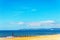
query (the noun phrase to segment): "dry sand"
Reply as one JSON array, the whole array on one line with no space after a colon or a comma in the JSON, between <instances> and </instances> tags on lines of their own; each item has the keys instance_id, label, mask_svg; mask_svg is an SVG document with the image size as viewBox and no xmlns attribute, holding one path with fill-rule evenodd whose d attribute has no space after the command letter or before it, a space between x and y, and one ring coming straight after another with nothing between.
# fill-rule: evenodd
<instances>
[{"instance_id":1,"label":"dry sand","mask_svg":"<svg viewBox=\"0 0 60 40\"><path fill-rule=\"evenodd\" d=\"M5 38L0 38L0 40L60 40L60 34L56 35L49 35L41 36L37 36L25 37L17 37Z\"/></svg>"}]
</instances>

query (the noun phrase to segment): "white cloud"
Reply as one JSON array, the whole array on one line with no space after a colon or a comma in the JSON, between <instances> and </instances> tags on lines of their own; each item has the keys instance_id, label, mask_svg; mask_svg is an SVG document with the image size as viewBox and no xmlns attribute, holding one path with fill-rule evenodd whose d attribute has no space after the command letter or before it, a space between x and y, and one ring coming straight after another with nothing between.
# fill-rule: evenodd
<instances>
[{"instance_id":1,"label":"white cloud","mask_svg":"<svg viewBox=\"0 0 60 40\"><path fill-rule=\"evenodd\" d=\"M55 21L51 20L46 20L48 21L44 21L34 22L11 22L11 24L14 24L23 25L26 24L24 25L35 26L40 26L47 25L51 25L55 23Z\"/></svg>"},{"instance_id":2,"label":"white cloud","mask_svg":"<svg viewBox=\"0 0 60 40\"><path fill-rule=\"evenodd\" d=\"M42 23L55 23L55 21L51 20L48 20L44 21L39 21Z\"/></svg>"},{"instance_id":3,"label":"white cloud","mask_svg":"<svg viewBox=\"0 0 60 40\"><path fill-rule=\"evenodd\" d=\"M33 26L31 27L36 26L40 26L38 27L43 26L60 26L60 24L57 24L56 21L52 20L47 20L45 21L34 22L11 22L10 24L14 25L12 24L18 25L22 25L23 26L24 25L29 26Z\"/></svg>"},{"instance_id":4,"label":"white cloud","mask_svg":"<svg viewBox=\"0 0 60 40\"><path fill-rule=\"evenodd\" d=\"M40 26L42 24L39 22L32 22L27 24L30 26Z\"/></svg>"},{"instance_id":5,"label":"white cloud","mask_svg":"<svg viewBox=\"0 0 60 40\"><path fill-rule=\"evenodd\" d=\"M51 25L55 23L55 21L51 20L46 20L48 21L44 21L36 22L31 22L27 25L34 26L42 26Z\"/></svg>"},{"instance_id":6,"label":"white cloud","mask_svg":"<svg viewBox=\"0 0 60 40\"><path fill-rule=\"evenodd\" d=\"M10 24L15 25L15 24L18 25L23 25L25 23L23 22L10 22Z\"/></svg>"},{"instance_id":7,"label":"white cloud","mask_svg":"<svg viewBox=\"0 0 60 40\"><path fill-rule=\"evenodd\" d=\"M22 25L25 23L23 22L19 22L16 24Z\"/></svg>"}]
</instances>

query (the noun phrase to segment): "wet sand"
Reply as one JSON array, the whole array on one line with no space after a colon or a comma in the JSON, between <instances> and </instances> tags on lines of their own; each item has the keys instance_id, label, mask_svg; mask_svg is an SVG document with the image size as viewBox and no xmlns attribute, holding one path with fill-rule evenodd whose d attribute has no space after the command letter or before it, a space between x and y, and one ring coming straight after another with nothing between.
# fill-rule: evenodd
<instances>
[{"instance_id":1,"label":"wet sand","mask_svg":"<svg viewBox=\"0 0 60 40\"><path fill-rule=\"evenodd\" d=\"M15 37L7 38L9 37L5 38L0 38L0 40L60 40L60 34L56 35L47 35L41 36L37 36L25 37Z\"/></svg>"}]
</instances>

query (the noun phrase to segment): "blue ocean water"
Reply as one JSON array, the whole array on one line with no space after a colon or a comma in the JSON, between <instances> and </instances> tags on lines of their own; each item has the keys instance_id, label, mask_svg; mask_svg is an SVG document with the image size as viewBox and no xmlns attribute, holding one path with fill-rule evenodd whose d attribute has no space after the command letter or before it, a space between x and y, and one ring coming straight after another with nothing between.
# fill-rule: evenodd
<instances>
[{"instance_id":1,"label":"blue ocean water","mask_svg":"<svg viewBox=\"0 0 60 40\"><path fill-rule=\"evenodd\" d=\"M30 36L43 35L49 35L56 34L60 34L60 28L54 28L52 29L41 29L31 30L33 29L25 30L0 30L0 37L4 37L11 36Z\"/></svg>"}]
</instances>

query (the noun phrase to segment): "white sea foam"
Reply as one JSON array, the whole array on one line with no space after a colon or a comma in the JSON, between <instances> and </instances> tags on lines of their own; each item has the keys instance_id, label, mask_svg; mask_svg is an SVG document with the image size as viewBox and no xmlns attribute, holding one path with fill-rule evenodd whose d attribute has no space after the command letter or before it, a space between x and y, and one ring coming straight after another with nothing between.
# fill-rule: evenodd
<instances>
[{"instance_id":1,"label":"white sea foam","mask_svg":"<svg viewBox=\"0 0 60 40\"><path fill-rule=\"evenodd\" d=\"M14 36L8 36L5 38L12 38Z\"/></svg>"},{"instance_id":2,"label":"white sea foam","mask_svg":"<svg viewBox=\"0 0 60 40\"><path fill-rule=\"evenodd\" d=\"M0 37L0 39L4 38L2 39L7 38L13 38L13 36L9 36L5 37Z\"/></svg>"}]
</instances>

